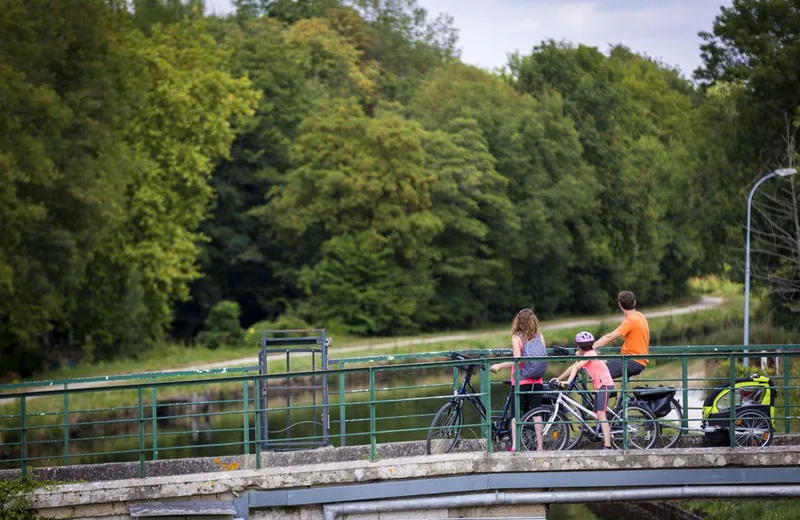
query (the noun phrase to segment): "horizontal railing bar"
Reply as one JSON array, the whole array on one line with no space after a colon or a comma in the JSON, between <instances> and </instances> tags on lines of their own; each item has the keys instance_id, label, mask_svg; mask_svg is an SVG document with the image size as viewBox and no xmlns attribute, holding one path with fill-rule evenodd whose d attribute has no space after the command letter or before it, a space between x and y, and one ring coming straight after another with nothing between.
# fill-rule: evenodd
<instances>
[{"instance_id":1,"label":"horizontal railing bar","mask_svg":"<svg viewBox=\"0 0 800 520\"><path fill-rule=\"evenodd\" d=\"M62 395L67 393L107 392L112 389L121 391L176 386L207 385L209 380L193 380L144 382L135 384L96 388L71 388L36 392L3 394L0 398L5 399L18 398L22 396L31 397ZM469 365L482 365L491 361L495 362L505 358L473 358L468 360L457 360L380 366L368 368L376 372L389 372L413 368L446 367ZM230 384L245 381L258 380L285 379L288 374L269 374L265 375L254 375L219 378L212 381L216 384ZM684 353L679 356L659 354L651 354L645 357L651 360L679 357L684 357L692 359L706 359L711 358L728 359L732 354L715 352L707 353L698 353ZM348 368L331 369L325 372L329 377L341 373L364 372L364 368L352 367ZM621 359L632 359L644 357L640 355L625 356L600 354L595 358L600 360ZM321 376L320 371L290 372L291 377L298 377ZM508 357L507 360L534 360L553 361L554 357L522 357L518 358ZM560 356L556 359L563 361L574 361L582 358L579 356ZM746 354L740 354L735 357L759 357L752 351ZM796 354L800 356L799 352L784 352L783 355L789 355Z\"/></svg>"}]
</instances>

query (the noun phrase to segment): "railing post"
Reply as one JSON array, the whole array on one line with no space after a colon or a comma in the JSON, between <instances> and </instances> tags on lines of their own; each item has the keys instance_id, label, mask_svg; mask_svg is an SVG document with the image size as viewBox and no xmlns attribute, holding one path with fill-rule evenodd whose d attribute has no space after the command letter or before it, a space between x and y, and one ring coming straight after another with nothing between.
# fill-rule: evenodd
<instances>
[{"instance_id":1,"label":"railing post","mask_svg":"<svg viewBox=\"0 0 800 520\"><path fill-rule=\"evenodd\" d=\"M243 382L243 433L244 455L249 455L250 451L249 442L249 381L245 379Z\"/></svg>"},{"instance_id":2,"label":"railing post","mask_svg":"<svg viewBox=\"0 0 800 520\"><path fill-rule=\"evenodd\" d=\"M736 427L735 420L735 396L736 390L735 385L736 375L735 358L733 352L730 356L729 374L730 380L729 410L730 426L729 432L730 442L730 447L732 448L736 447L735 428Z\"/></svg>"},{"instance_id":3,"label":"railing post","mask_svg":"<svg viewBox=\"0 0 800 520\"><path fill-rule=\"evenodd\" d=\"M622 390L619 399L623 399L622 403L623 419L622 423L623 431L623 450L627 451L629 447L628 417L627 396L628 370L628 366L627 361L624 356L621 356L622 378Z\"/></svg>"},{"instance_id":4,"label":"railing post","mask_svg":"<svg viewBox=\"0 0 800 520\"><path fill-rule=\"evenodd\" d=\"M376 397L375 386L375 373L372 367L369 367L369 388L370 404L369 402L370 410L370 461L374 461L377 460L376 438L376 405L375 401Z\"/></svg>"},{"instance_id":5,"label":"railing post","mask_svg":"<svg viewBox=\"0 0 800 520\"><path fill-rule=\"evenodd\" d=\"M491 376L490 368L490 362L487 358L484 363L481 386L482 391L485 395L485 399L486 415L483 426L487 449L487 453L493 453L492 419Z\"/></svg>"},{"instance_id":6,"label":"railing post","mask_svg":"<svg viewBox=\"0 0 800 520\"><path fill-rule=\"evenodd\" d=\"M22 395L20 398L20 408L21 440L21 463L22 477L25 478L27 477L27 419L26 400L26 396Z\"/></svg>"},{"instance_id":7,"label":"railing post","mask_svg":"<svg viewBox=\"0 0 800 520\"><path fill-rule=\"evenodd\" d=\"M681 356L682 378L682 417L681 426L685 432L688 427L689 408L688 367L688 357L687 359L688 349L684 347L682 358Z\"/></svg>"},{"instance_id":8,"label":"railing post","mask_svg":"<svg viewBox=\"0 0 800 520\"><path fill-rule=\"evenodd\" d=\"M158 437L157 414L157 389L156 384L158 379L154 376L151 397L152 441L152 460L158 460Z\"/></svg>"},{"instance_id":9,"label":"railing post","mask_svg":"<svg viewBox=\"0 0 800 520\"><path fill-rule=\"evenodd\" d=\"M789 384L790 368L790 359L787 352L783 351L782 355L783 375L784 401L785 433L788 434L791 432L790 400L790 389Z\"/></svg>"},{"instance_id":10,"label":"railing post","mask_svg":"<svg viewBox=\"0 0 800 520\"><path fill-rule=\"evenodd\" d=\"M519 366L515 357L512 362L515 364L513 372L514 378L512 389L511 389L514 395L514 436L516 437L517 445L521 444L521 427L520 406L519 391L520 393L519 382ZM512 448L515 452L518 448L513 442L513 437L512 439Z\"/></svg>"},{"instance_id":11,"label":"railing post","mask_svg":"<svg viewBox=\"0 0 800 520\"><path fill-rule=\"evenodd\" d=\"M344 370L346 363L340 363L339 366L340 371L339 374L339 414L340 418L339 422L340 424L340 446L342 447L346 446L346 398L345 391L346 379Z\"/></svg>"},{"instance_id":12,"label":"railing post","mask_svg":"<svg viewBox=\"0 0 800 520\"><path fill-rule=\"evenodd\" d=\"M138 414L139 436L139 473L141 479L146 477L144 449L144 421L143 398L143 388L138 385Z\"/></svg>"},{"instance_id":13,"label":"railing post","mask_svg":"<svg viewBox=\"0 0 800 520\"><path fill-rule=\"evenodd\" d=\"M63 421L64 437L64 464L69 466L69 404L68 387L68 383L64 383L63 407L64 413Z\"/></svg>"},{"instance_id":14,"label":"railing post","mask_svg":"<svg viewBox=\"0 0 800 520\"><path fill-rule=\"evenodd\" d=\"M261 426L262 422L260 419L263 412L260 408L262 401L260 394L260 389L266 385L266 381L260 377L256 380L254 380L254 395L253 395L255 414L256 414L255 421L255 440L254 445L256 456L256 469L261 469L261 454L262 450L261 439Z\"/></svg>"}]
</instances>

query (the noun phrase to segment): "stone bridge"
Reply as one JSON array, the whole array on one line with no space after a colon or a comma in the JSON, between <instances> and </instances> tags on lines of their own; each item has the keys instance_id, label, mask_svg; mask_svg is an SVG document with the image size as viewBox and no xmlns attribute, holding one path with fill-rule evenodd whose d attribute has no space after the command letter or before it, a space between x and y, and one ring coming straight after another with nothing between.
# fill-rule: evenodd
<instances>
[{"instance_id":1,"label":"stone bridge","mask_svg":"<svg viewBox=\"0 0 800 520\"><path fill-rule=\"evenodd\" d=\"M61 485L36 490L32 504L43 518L103 519L166 518L332 520L338 518L360 520L411 518L546 518L545 504L558 502L639 501L704 498L800 497L800 447L792 444L753 448L700 447L626 452L590 450L552 452L490 453L471 451L435 456L409 455L421 451L418 443L381 444L377 461L369 462L369 447L326 448L286 453L262 452L261 469L255 469L255 455L215 459L191 459L148 462L148 478L134 478L139 463L74 466L36 470L39 479L81 479L87 482ZM466 442L463 449L481 449Z\"/></svg>"}]
</instances>

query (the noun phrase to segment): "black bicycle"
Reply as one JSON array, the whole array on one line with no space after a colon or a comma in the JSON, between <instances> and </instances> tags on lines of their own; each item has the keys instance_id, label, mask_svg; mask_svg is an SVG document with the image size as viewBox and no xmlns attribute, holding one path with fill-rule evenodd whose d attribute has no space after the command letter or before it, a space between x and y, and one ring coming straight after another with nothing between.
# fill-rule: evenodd
<instances>
[{"instance_id":1,"label":"black bicycle","mask_svg":"<svg viewBox=\"0 0 800 520\"><path fill-rule=\"evenodd\" d=\"M480 417L482 421L486 421L487 413L486 408L480 397L480 393L476 391L471 383L472 377L482 366L474 364L467 364L461 367L464 371L465 375L458 390L454 394L437 412L428 431L426 445L426 454L438 454L449 453L456 447L460 440L463 427L463 415L465 403L470 403ZM511 433L510 423L514 392L509 392L500 415L493 415L491 423L493 443L497 443L510 437ZM520 434L521 438L519 445L526 449L535 449L536 445L535 429L532 423L522 425ZM468 361L474 359L457 352L450 352L450 359ZM552 449L554 444L561 440L544 438L543 446L545 450ZM510 385L510 380L503 383Z\"/></svg>"}]
</instances>

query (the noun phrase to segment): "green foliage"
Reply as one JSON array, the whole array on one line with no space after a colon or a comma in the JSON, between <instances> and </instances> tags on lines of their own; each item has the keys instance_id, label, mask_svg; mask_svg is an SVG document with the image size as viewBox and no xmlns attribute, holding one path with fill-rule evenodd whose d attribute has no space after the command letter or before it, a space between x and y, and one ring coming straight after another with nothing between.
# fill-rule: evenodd
<instances>
[{"instance_id":1,"label":"green foliage","mask_svg":"<svg viewBox=\"0 0 800 520\"><path fill-rule=\"evenodd\" d=\"M800 28L800 11L796 3L785 0L741 0L722 10L715 20L712 31L699 33L705 43L701 46L704 65L695 72L705 91L705 106L701 112L705 129L712 123L720 123L720 131L710 133L699 145L710 149L697 175L699 182L712 183L720 188L714 196L722 205L718 207L706 201L705 211L713 217L707 226L712 232L717 225L726 235L724 244L740 245L743 240L742 226L746 205L742 203L753 183L767 172L776 168L794 166L798 162L796 141L800 103L800 79L793 65L800 57L800 47L791 35ZM753 275L767 281L776 304L785 303L783 311L795 320L800 300L800 259L796 254L800 239L796 231L800 225L797 179L775 179L760 189L760 196L754 199L753 246ZM731 262L728 256L741 254L734 248L724 248L722 262ZM782 232L792 229L794 234Z\"/></svg>"},{"instance_id":2,"label":"green foliage","mask_svg":"<svg viewBox=\"0 0 800 520\"><path fill-rule=\"evenodd\" d=\"M30 2L3 0L0 11L2 66L0 81L12 96L3 96L2 156L2 253L0 257L0 341L4 359L21 359L17 354L46 344L53 353L80 348L98 359L133 354L162 335L171 320L174 301L188 297L187 283L199 275L196 268L198 225L206 217L213 195L208 180L216 158L225 157L234 135L233 127L247 117L258 98L246 79L235 79L226 71L229 54L207 35L201 19L155 27L148 39L132 25L128 11L115 11L99 0L63 2L55 10ZM7 364L7 371L31 370L31 366Z\"/></svg>"},{"instance_id":3,"label":"green foliage","mask_svg":"<svg viewBox=\"0 0 800 520\"><path fill-rule=\"evenodd\" d=\"M688 280L687 285L689 291L695 294L707 295L709 294L730 297L743 294L743 284L733 282L724 275L708 275L701 277L693 277Z\"/></svg>"},{"instance_id":4,"label":"green foliage","mask_svg":"<svg viewBox=\"0 0 800 520\"><path fill-rule=\"evenodd\" d=\"M204 330L197 335L197 343L211 349L215 349L224 346L236 346L241 345L244 341L244 332L240 325L241 308L238 303L230 301L221 301L212 307L206 320L204 326Z\"/></svg>"},{"instance_id":5,"label":"green foliage","mask_svg":"<svg viewBox=\"0 0 800 520\"><path fill-rule=\"evenodd\" d=\"M430 213L430 179L423 166L424 158L419 128L392 114L369 119L354 100L319 103L314 113L303 123L295 151L296 168L287 174L285 184L272 189L273 197L264 214L276 227L278 239L288 251L299 252L297 267L301 267L294 282L310 297L305 313L314 321L335 320L348 330L374 333L415 329L426 317L418 317L421 305L427 301L433 285L429 268L433 253L430 244L442 223Z\"/></svg>"},{"instance_id":6,"label":"green foliage","mask_svg":"<svg viewBox=\"0 0 800 520\"><path fill-rule=\"evenodd\" d=\"M30 498L30 493L52 483L38 481L31 479L25 479L24 478L9 480L0 480L0 517L6 520L32 520L38 517L35 512L31 507Z\"/></svg>"},{"instance_id":7,"label":"green foliage","mask_svg":"<svg viewBox=\"0 0 800 520\"><path fill-rule=\"evenodd\" d=\"M508 286L512 276L511 267L503 246L503 238L519 231L519 220L507 195L508 180L496 172L496 161L489 151L488 144L477 121L473 119L457 118L444 125L444 131L431 132L425 135L423 143L427 159L426 165L433 179L432 189L432 212L442 223L443 229L436 237L434 246L439 252L439 260L433 264L433 275L437 282L437 291L430 304L431 312L438 317L437 325L456 326L466 323L474 324L486 319L485 302L499 299L501 290Z\"/></svg>"},{"instance_id":8,"label":"green foliage","mask_svg":"<svg viewBox=\"0 0 800 520\"><path fill-rule=\"evenodd\" d=\"M764 501L746 500L734 501L729 500L725 501L713 501L705 502L699 501L681 502L681 507L688 510L703 514L707 520L749 520L755 518L763 520L788 520L796 518L800 515L800 501L794 500L784 500Z\"/></svg>"},{"instance_id":9,"label":"green foliage","mask_svg":"<svg viewBox=\"0 0 800 520\"><path fill-rule=\"evenodd\" d=\"M313 327L310 324L296 314L292 309L272 320L263 320L253 324L248 331L258 335L265 330L280 330L303 329L309 329Z\"/></svg>"},{"instance_id":10,"label":"green foliage","mask_svg":"<svg viewBox=\"0 0 800 520\"><path fill-rule=\"evenodd\" d=\"M572 276L585 284L584 301L570 302L587 310L604 310L621 287L629 288L642 298L662 299L681 292L699 252L699 239L692 233L689 216L683 208L680 188L688 160L685 144L690 138L684 129L684 121L691 116L691 86L672 70L620 47L613 48L608 59L594 48L545 41L529 56L512 58L509 79L518 90L541 98L554 89L561 93L565 112L574 120L585 160L595 171L599 183L594 190L598 204L594 219L588 225L585 244L579 244L581 260Z\"/></svg>"},{"instance_id":11,"label":"green foliage","mask_svg":"<svg viewBox=\"0 0 800 520\"><path fill-rule=\"evenodd\" d=\"M168 329L188 341L208 322L198 341L215 347L245 342L237 323L295 327L310 324L353 334L392 334L506 322L521 307L533 307L541 315L611 311L617 291L631 288L645 307L694 291L734 294L743 235L743 197L758 174L793 161L798 103L797 46L791 38L800 17L791 2L744 0L722 10L705 40L699 90L673 68L618 45L605 54L590 46L545 41L526 55L513 55L506 70L496 75L458 62L457 33L449 16L432 17L416 0L236 0L234 16L205 17L201 0L64 0L0 0L0 297L0 350L6 371L27 374L50 362L82 356L95 362L138 355L162 343ZM794 313L775 289L756 321L793 324ZM792 282L797 278L792 262L758 250L759 266ZM703 333L704 323L665 324L655 340ZM789 204L776 228L789 228L798 208ZM711 327L739 328L735 319L714 316ZM763 196L786 202L786 196L772 190ZM691 276L717 274L729 283Z\"/></svg>"}]
</instances>

